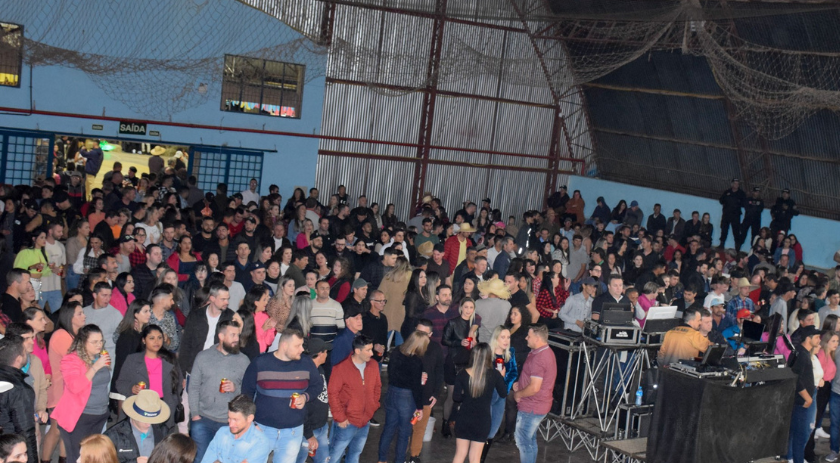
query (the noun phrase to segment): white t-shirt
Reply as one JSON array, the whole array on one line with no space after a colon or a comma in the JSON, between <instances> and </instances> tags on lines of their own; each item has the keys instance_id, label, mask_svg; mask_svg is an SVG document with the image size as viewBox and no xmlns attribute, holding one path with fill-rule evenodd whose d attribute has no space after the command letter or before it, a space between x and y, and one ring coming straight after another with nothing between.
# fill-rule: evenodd
<instances>
[{"instance_id":1,"label":"white t-shirt","mask_svg":"<svg viewBox=\"0 0 840 463\"><path fill-rule=\"evenodd\" d=\"M161 231L158 224L154 225L148 225L141 222L136 224L136 228L137 227L143 228L146 232L146 239L143 244L148 247L152 242L156 243L160 243Z\"/></svg>"},{"instance_id":2,"label":"white t-shirt","mask_svg":"<svg viewBox=\"0 0 840 463\"><path fill-rule=\"evenodd\" d=\"M246 294L246 293L242 284L238 282L234 281L229 288L229 294L230 296L228 308L235 312L239 309L240 305Z\"/></svg>"},{"instance_id":3,"label":"white t-shirt","mask_svg":"<svg viewBox=\"0 0 840 463\"><path fill-rule=\"evenodd\" d=\"M207 349L215 344L216 338L215 334L218 323L221 316L221 312L218 316L212 317L207 313L208 325L208 329L207 336L205 340L203 349Z\"/></svg>"},{"instance_id":4,"label":"white t-shirt","mask_svg":"<svg viewBox=\"0 0 840 463\"><path fill-rule=\"evenodd\" d=\"M44 249L47 255L49 262L57 265L66 265L67 261L65 247L61 242L56 241L52 244L46 242ZM50 291L61 290L61 277L52 272L50 276L42 277L42 282L41 291Z\"/></svg>"}]
</instances>

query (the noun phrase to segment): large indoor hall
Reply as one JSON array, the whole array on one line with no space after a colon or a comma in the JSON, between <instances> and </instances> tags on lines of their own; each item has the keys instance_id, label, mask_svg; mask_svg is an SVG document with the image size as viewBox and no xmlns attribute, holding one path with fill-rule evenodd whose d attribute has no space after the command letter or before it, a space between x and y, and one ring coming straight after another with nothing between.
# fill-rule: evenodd
<instances>
[{"instance_id":1,"label":"large indoor hall","mask_svg":"<svg viewBox=\"0 0 840 463\"><path fill-rule=\"evenodd\" d=\"M0 463L833 463L840 460L840 187L840 3L833 0L248 0L108 2L89 0L0 1Z\"/></svg>"}]
</instances>

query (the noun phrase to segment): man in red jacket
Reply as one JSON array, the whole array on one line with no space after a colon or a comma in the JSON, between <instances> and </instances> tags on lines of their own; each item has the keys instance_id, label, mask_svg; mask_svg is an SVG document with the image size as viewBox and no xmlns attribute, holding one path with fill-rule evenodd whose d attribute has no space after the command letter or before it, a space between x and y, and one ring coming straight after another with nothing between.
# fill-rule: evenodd
<instances>
[{"instance_id":1,"label":"man in red jacket","mask_svg":"<svg viewBox=\"0 0 840 463\"><path fill-rule=\"evenodd\" d=\"M445 250L445 257L449 264L449 268L453 271L466 257L466 249L473 246L470 235L476 231L469 223L464 223L458 226L457 232L446 240L444 244Z\"/></svg>"},{"instance_id":2,"label":"man in red jacket","mask_svg":"<svg viewBox=\"0 0 840 463\"><path fill-rule=\"evenodd\" d=\"M372 360L373 352L373 341L365 335L358 335L353 342L353 354L343 361L333 367L328 386L329 405L333 416L333 422L330 438L330 461L339 462L346 449L345 463L358 463L368 435L371 420L376 410L380 407L381 381L378 362Z\"/></svg>"}]
</instances>

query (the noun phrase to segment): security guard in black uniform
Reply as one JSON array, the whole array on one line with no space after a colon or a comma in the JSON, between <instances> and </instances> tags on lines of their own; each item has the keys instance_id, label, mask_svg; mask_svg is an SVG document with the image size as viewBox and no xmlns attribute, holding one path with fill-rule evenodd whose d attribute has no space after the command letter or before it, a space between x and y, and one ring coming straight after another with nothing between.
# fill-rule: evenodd
<instances>
[{"instance_id":1,"label":"security guard in black uniform","mask_svg":"<svg viewBox=\"0 0 840 463\"><path fill-rule=\"evenodd\" d=\"M750 198L746 198L743 205L744 209L744 219L741 225L741 232L740 239L736 239L736 249L740 251L741 247L746 240L748 231L751 232L750 239L750 243L758 236L761 225L761 217L764 207L764 202L760 195L760 187L754 187Z\"/></svg>"},{"instance_id":2,"label":"security guard in black uniform","mask_svg":"<svg viewBox=\"0 0 840 463\"><path fill-rule=\"evenodd\" d=\"M741 208L746 198L745 194L740 188L740 180L734 177L731 182L731 189L725 191L722 195L719 201L722 206L721 230L720 241L720 247L724 248L728 234L728 230L731 226L736 244L740 241L740 224Z\"/></svg>"},{"instance_id":3,"label":"security guard in black uniform","mask_svg":"<svg viewBox=\"0 0 840 463\"><path fill-rule=\"evenodd\" d=\"M782 192L782 196L777 198L775 203L771 210L771 215L773 219L770 226L774 241L780 231L788 232L791 227L792 218L800 213L795 202L790 196L790 190L786 187Z\"/></svg>"}]
</instances>

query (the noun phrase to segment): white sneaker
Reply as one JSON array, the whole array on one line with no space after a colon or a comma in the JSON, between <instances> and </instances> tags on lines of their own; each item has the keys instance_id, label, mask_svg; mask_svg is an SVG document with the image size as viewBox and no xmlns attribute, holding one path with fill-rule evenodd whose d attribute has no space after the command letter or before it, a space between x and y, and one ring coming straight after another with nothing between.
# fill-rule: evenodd
<instances>
[{"instance_id":1,"label":"white sneaker","mask_svg":"<svg viewBox=\"0 0 840 463\"><path fill-rule=\"evenodd\" d=\"M830 438L830 434L825 432L822 427L818 427L815 431L815 439L818 438Z\"/></svg>"}]
</instances>

